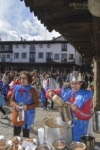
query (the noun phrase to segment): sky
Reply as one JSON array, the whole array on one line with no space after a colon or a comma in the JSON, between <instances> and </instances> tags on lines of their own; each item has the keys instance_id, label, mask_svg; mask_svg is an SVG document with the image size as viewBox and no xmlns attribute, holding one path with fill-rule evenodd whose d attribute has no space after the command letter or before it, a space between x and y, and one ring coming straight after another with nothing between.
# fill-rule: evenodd
<instances>
[{"instance_id":1,"label":"sky","mask_svg":"<svg viewBox=\"0 0 100 150\"><path fill-rule=\"evenodd\" d=\"M54 30L51 32L48 31L44 25L39 22L41 21L38 21L37 17L34 16L34 12L32 13L30 12L29 7L26 7L24 1L16 0L0 0L0 37L2 40L3 41L17 41L21 39L22 36L24 38L22 39L31 40L50 40L54 37L58 37L60 34Z\"/></svg>"}]
</instances>

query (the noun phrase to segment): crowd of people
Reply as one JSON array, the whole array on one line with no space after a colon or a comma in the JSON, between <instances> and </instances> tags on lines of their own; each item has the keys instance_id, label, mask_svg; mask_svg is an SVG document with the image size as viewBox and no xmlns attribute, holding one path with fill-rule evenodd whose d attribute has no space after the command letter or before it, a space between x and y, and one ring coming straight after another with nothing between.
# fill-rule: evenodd
<instances>
[{"instance_id":1,"label":"crowd of people","mask_svg":"<svg viewBox=\"0 0 100 150\"><path fill-rule=\"evenodd\" d=\"M76 74L66 73L68 74L62 73L56 73L48 72L38 73L37 71L33 72L29 72L25 71L19 72L14 71L8 72L8 71L4 73L5 74L0 73L0 110L3 114L3 115L2 119L7 118L7 114L3 108L4 105L13 107L15 111L16 114L19 110L19 104L23 102L23 106L25 113L25 118L26 116L25 122L19 122L22 124L18 125L16 120L12 120L12 121L14 128L14 135L20 136L21 130L22 128L23 132L23 136L25 137L29 137L29 132L31 127L34 123L35 115L36 113L35 108L39 106L39 103L41 100L42 104L43 110L48 110L48 103L49 101L51 105L50 110L54 109L54 104L52 100L52 96L56 94L60 96L65 102L70 102L70 107L72 111L73 115L73 118L78 118L74 120L73 121L74 124L78 124L73 128L73 139L79 141L80 139L80 135L85 134L86 134L88 126L89 120L91 117L91 111L93 106L92 104L92 100L94 88L94 76L93 71L91 74L86 72L82 74L80 78L77 76L79 76L78 72L73 71ZM77 132L80 128L80 132L77 136Z\"/></svg>"}]
</instances>

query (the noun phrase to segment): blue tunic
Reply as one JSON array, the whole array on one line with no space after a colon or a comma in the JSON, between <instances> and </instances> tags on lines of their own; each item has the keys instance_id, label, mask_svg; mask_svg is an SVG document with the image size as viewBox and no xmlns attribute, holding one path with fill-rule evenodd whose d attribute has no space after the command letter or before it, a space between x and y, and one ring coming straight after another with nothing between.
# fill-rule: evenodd
<instances>
[{"instance_id":1,"label":"blue tunic","mask_svg":"<svg viewBox=\"0 0 100 150\"><path fill-rule=\"evenodd\" d=\"M15 100L18 105L20 102L23 102L23 104L27 104L26 103L27 96L28 98L28 102L27 103L28 105L33 104L33 100L34 102L32 95L32 93L30 93L29 98L28 95L28 94L31 89L31 85L24 86L20 85L16 85L14 86ZM22 127L23 128L25 128L25 124L27 125L27 129L30 129L34 122L35 114L35 109L30 109L32 110L27 110L26 113L26 119L25 123Z\"/></svg>"},{"instance_id":2,"label":"blue tunic","mask_svg":"<svg viewBox=\"0 0 100 150\"><path fill-rule=\"evenodd\" d=\"M2 88L2 94L6 96L9 90L10 90L10 86L7 84L3 83Z\"/></svg>"},{"instance_id":3,"label":"blue tunic","mask_svg":"<svg viewBox=\"0 0 100 150\"><path fill-rule=\"evenodd\" d=\"M45 90L41 91L40 92L40 100L44 103L46 99L45 92Z\"/></svg>"},{"instance_id":4,"label":"blue tunic","mask_svg":"<svg viewBox=\"0 0 100 150\"><path fill-rule=\"evenodd\" d=\"M72 129L73 139L75 141L79 141L81 140L81 136L85 134L87 134L87 132L89 120L82 120L78 119L76 115L73 113L72 112L73 119L72 124L73 122L74 126ZM75 93L75 102L74 100L73 104L76 104L78 108L82 108L87 101L92 98L93 94L93 92L86 90L82 89L78 91ZM70 98L71 99L73 94L74 94L73 90L69 88L69 89L62 88L61 92L61 96L64 101L66 102L70 102Z\"/></svg>"}]
</instances>

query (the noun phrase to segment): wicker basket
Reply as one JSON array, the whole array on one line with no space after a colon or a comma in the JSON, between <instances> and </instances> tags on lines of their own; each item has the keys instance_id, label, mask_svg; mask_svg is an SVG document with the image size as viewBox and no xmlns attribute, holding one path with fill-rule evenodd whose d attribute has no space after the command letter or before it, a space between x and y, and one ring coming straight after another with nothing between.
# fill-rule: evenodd
<instances>
[{"instance_id":1,"label":"wicker basket","mask_svg":"<svg viewBox=\"0 0 100 150\"><path fill-rule=\"evenodd\" d=\"M88 8L91 14L97 17L100 17L100 0L88 0Z\"/></svg>"}]
</instances>

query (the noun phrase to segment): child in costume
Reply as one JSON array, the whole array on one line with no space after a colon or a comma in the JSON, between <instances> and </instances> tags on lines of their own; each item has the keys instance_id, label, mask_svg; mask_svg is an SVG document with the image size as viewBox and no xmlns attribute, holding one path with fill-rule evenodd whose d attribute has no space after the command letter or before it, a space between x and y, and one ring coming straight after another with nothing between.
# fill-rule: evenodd
<instances>
[{"instance_id":1,"label":"child in costume","mask_svg":"<svg viewBox=\"0 0 100 150\"><path fill-rule=\"evenodd\" d=\"M14 92L10 100L10 103L13 108L17 111L19 111L19 103L23 103L23 109L25 112L25 123L21 126L17 126L17 122L15 126L14 124L14 136L20 136L21 131L21 127L23 131L23 137L29 137L29 135L30 129L33 124L35 116L35 108L38 107L39 103L39 100L38 95L36 91L36 89L31 86L32 80L32 76L27 71L23 71L22 73L21 71L20 78L20 83L22 84L16 85L14 87Z\"/></svg>"},{"instance_id":2,"label":"child in costume","mask_svg":"<svg viewBox=\"0 0 100 150\"><path fill-rule=\"evenodd\" d=\"M92 116L92 112L93 104L92 105L93 92L91 91L89 91L84 88L84 83L83 85L81 74L76 72L73 72L73 73L70 80L70 84L71 88L66 89L60 88L62 89L52 90L48 90L46 93L46 97L52 99L52 97L56 94L60 96L65 102L69 102L70 103L70 107L72 112L72 116L73 118L72 122L74 125L73 129L72 127L73 141L81 141L81 136L85 134L87 134L88 128L89 120Z\"/></svg>"}]
</instances>

